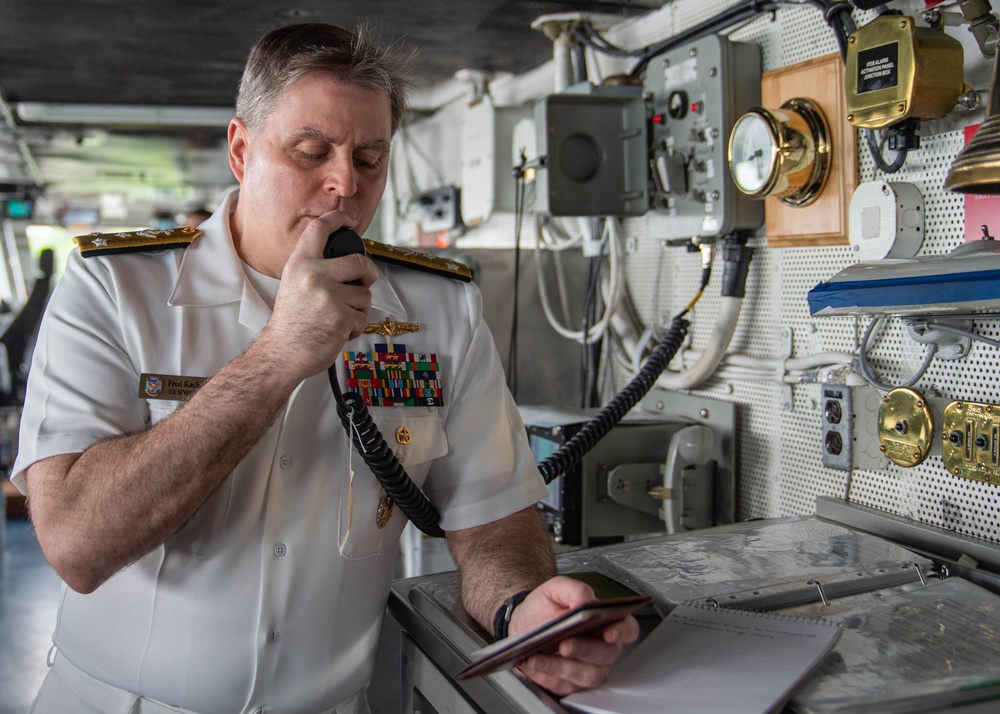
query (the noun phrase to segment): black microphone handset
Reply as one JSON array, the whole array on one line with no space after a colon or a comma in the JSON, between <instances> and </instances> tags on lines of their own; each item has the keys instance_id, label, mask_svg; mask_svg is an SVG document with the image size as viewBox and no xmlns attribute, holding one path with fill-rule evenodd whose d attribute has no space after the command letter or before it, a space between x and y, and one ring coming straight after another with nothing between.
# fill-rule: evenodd
<instances>
[{"instance_id":1,"label":"black microphone handset","mask_svg":"<svg viewBox=\"0 0 1000 714\"><path fill-rule=\"evenodd\" d=\"M354 231L345 226L337 229L329 235L323 253L323 257L328 259L341 257L352 254L359 254L366 255L366 251L363 239Z\"/></svg>"},{"instance_id":2,"label":"black microphone handset","mask_svg":"<svg viewBox=\"0 0 1000 714\"><path fill-rule=\"evenodd\" d=\"M336 403L338 414L345 428L351 436L354 445L393 503L424 533L433 537L445 537L439 525L440 517L436 509L410 478L374 422L361 395L352 391L342 394L335 364L328 369L328 376ZM323 252L324 258L335 258L358 253L367 255L363 239L354 231L346 227L341 227L330 234ZM352 281L348 284L361 285L360 281Z\"/></svg>"}]
</instances>

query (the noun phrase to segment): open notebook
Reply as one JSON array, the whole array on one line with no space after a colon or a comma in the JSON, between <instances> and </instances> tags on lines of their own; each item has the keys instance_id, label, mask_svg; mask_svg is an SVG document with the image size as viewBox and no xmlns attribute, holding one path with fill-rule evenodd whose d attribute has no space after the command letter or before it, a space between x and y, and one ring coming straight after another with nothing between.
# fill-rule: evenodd
<instances>
[{"instance_id":1,"label":"open notebook","mask_svg":"<svg viewBox=\"0 0 1000 714\"><path fill-rule=\"evenodd\" d=\"M663 622L614 668L604 686L564 697L561 704L571 709L592 714L702 714L750 714L776 711L788 700L797 685L802 682L832 648L840 634L840 626L820 620L700 605L683 604L676 607Z\"/></svg>"}]
</instances>

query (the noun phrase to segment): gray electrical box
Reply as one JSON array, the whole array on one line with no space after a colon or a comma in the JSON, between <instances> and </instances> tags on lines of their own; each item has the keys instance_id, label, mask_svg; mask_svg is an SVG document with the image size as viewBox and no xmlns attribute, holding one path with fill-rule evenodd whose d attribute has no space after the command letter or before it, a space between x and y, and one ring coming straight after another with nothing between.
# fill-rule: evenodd
<instances>
[{"instance_id":1,"label":"gray electrical box","mask_svg":"<svg viewBox=\"0 0 1000 714\"><path fill-rule=\"evenodd\" d=\"M883 395L874 388L830 384L821 386L821 438L822 462L825 467L849 472L855 469L879 469L887 465L887 458L880 452L877 431L879 406Z\"/></svg>"},{"instance_id":2,"label":"gray electrical box","mask_svg":"<svg viewBox=\"0 0 1000 714\"><path fill-rule=\"evenodd\" d=\"M536 182L536 209L539 213L556 216L638 216L646 213L648 202L646 112L641 87L621 86L606 87L585 84L576 86L566 93L550 95L535 105L537 155L539 159Z\"/></svg>"},{"instance_id":3,"label":"gray electrical box","mask_svg":"<svg viewBox=\"0 0 1000 714\"><path fill-rule=\"evenodd\" d=\"M653 387L645 398L574 464L548 484L549 495L537 504L557 543L569 546L591 546L619 541L626 537L661 532L672 533L730 523L735 520L735 406L729 402L669 392ZM527 431L535 460L540 463L571 441L596 414L596 410L522 405L518 406ZM701 442L696 450L689 449L692 436Z\"/></svg>"},{"instance_id":4,"label":"gray electrical box","mask_svg":"<svg viewBox=\"0 0 1000 714\"><path fill-rule=\"evenodd\" d=\"M421 228L425 233L433 233L451 230L462 225L460 206L461 195L460 189L452 185L430 191L421 195L418 200L421 216L420 220Z\"/></svg>"},{"instance_id":5,"label":"gray electrical box","mask_svg":"<svg viewBox=\"0 0 1000 714\"><path fill-rule=\"evenodd\" d=\"M762 225L764 217L763 202L751 199L737 190L728 170L728 141L734 123L745 111L760 104L761 60L760 49L756 44L736 43L717 35L711 35L654 57L649 64L645 79L645 90L652 98L650 161L651 169L650 210L647 216L651 238L682 242L694 238L710 240L740 229L755 229Z\"/></svg>"}]
</instances>

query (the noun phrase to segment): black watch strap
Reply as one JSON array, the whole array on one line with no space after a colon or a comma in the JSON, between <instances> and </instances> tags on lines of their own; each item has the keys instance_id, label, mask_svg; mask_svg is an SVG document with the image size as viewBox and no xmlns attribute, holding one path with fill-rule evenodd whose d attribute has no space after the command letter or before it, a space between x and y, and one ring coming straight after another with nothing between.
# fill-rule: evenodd
<instances>
[{"instance_id":1,"label":"black watch strap","mask_svg":"<svg viewBox=\"0 0 1000 714\"><path fill-rule=\"evenodd\" d=\"M496 612L493 619L493 632L495 640L500 640L507 637L509 624L513 611L527 597L531 590L524 590L513 595L506 599Z\"/></svg>"}]
</instances>

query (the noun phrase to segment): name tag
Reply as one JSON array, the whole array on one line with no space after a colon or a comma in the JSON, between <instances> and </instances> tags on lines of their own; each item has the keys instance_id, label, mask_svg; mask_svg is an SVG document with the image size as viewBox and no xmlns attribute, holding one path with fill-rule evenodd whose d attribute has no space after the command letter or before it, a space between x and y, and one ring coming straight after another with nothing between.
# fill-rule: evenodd
<instances>
[{"instance_id":1,"label":"name tag","mask_svg":"<svg viewBox=\"0 0 1000 714\"><path fill-rule=\"evenodd\" d=\"M210 378L173 375L142 373L140 377L138 397L143 398L179 401L188 401L203 384Z\"/></svg>"}]
</instances>

